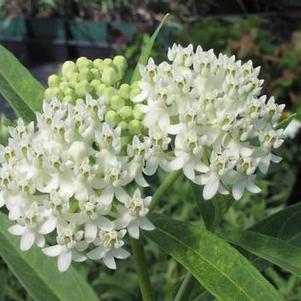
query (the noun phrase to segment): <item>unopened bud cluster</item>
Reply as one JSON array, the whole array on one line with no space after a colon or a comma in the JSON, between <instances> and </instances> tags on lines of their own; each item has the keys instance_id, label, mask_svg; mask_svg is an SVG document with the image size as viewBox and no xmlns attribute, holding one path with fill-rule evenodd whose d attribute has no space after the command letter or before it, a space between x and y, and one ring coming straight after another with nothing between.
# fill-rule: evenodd
<instances>
[{"instance_id":1,"label":"unopened bud cluster","mask_svg":"<svg viewBox=\"0 0 301 301\"><path fill-rule=\"evenodd\" d=\"M101 97L103 98L107 109L105 119L112 126L119 126L129 137L138 134L142 131L142 120L144 115L141 111L138 105L134 104L131 99L137 95L140 91L137 84L130 85L125 83L121 84L121 81L127 69L127 60L122 56L115 56L113 59L107 58L103 60L101 59L90 60L84 57L77 58L76 62L66 61L62 66L60 75L54 74L48 77L48 87L45 91L45 98L49 98L56 97L61 100L72 103L85 99L87 94L91 95L95 99Z\"/></svg>"}]
</instances>

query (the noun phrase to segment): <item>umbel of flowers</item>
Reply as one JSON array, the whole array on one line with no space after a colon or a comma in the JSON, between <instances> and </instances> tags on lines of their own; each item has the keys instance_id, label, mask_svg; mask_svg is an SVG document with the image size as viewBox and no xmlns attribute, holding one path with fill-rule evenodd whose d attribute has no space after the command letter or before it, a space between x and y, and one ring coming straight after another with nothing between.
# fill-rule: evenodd
<instances>
[{"instance_id":1,"label":"umbel of flowers","mask_svg":"<svg viewBox=\"0 0 301 301\"><path fill-rule=\"evenodd\" d=\"M126 68L125 58L118 56L113 59L97 60L79 59L75 62L64 62L61 74L50 76L41 113L36 113L37 122L26 125L20 118L15 127L9 129L10 137L7 147L0 146L0 206L6 205L9 217L15 224L8 229L12 234L21 236L20 248L25 252L35 244L40 247L47 256L58 256L58 269L66 272L72 261L101 260L110 268L116 268L115 258L122 259L130 256L124 247L126 234L136 239L139 238L139 229L151 231L155 228L147 218L151 197L144 197L142 189L148 185L143 175L153 175L159 167L168 172L182 169L187 178L204 187L203 194L205 199L210 199L218 192L225 194L232 192L235 199L240 199L245 189L257 194L260 190L255 183L257 171L267 172L270 162L279 162L280 158L271 152L282 144L282 131L275 128L284 106L275 104L273 97L267 100L265 96L260 96L262 81L258 79L259 68L253 68L251 62L245 64L223 55L216 57L212 51L203 51L200 46L194 51L192 45L185 48L174 45L168 52L169 61L156 65L151 58L146 66L141 66L141 80L133 85L120 84Z\"/></svg>"},{"instance_id":2,"label":"umbel of flowers","mask_svg":"<svg viewBox=\"0 0 301 301\"><path fill-rule=\"evenodd\" d=\"M143 176L146 158L151 155L152 147L148 137L134 136L129 143L124 144L121 127L114 128L104 120L106 112L104 101L87 96L84 102L80 100L73 104L60 101L56 98L44 101L42 114L37 113L37 128L35 132L33 122L26 126L20 118L16 127L10 129L10 139L7 147L1 146L0 153L1 170L0 183L1 187L0 198L1 205L5 204L9 212L9 218L16 223L8 229L12 234L21 236L20 248L25 252L35 244L42 248L44 253L49 256L58 256L58 267L61 272L67 270L72 260L80 262L88 258L95 260L101 258L108 267L114 269L116 266L114 258L125 258L130 255L123 247L126 233L137 239L139 235L139 228L151 231L154 227L146 217L152 197L144 198L138 188L129 194L124 188L134 181L140 187L148 186ZM46 242L51 246L45 247Z\"/></svg>"},{"instance_id":3,"label":"umbel of flowers","mask_svg":"<svg viewBox=\"0 0 301 301\"><path fill-rule=\"evenodd\" d=\"M240 199L246 189L253 193L257 193L261 190L255 185L255 180L258 169L263 173L267 172L271 161L278 162L282 159L273 154L273 150L281 146L283 139L283 130L277 130L276 126L285 105L276 105L273 97L269 98L260 95L263 81L258 79L260 68L253 68L251 60L243 65L241 61L236 61L234 56L230 57L221 54L217 57L212 50L204 52L199 45L194 52L192 44L185 48L174 44L168 51L169 62L163 62L157 65L151 57L146 66L141 66L142 79L139 84L141 93L133 99L138 103L143 103L145 115L144 126L148 128L150 137L159 137L165 149L173 150L169 154L168 162L160 165L166 171L182 169L187 178L200 185L204 185L203 194L204 199L210 199L218 192L222 194L232 192L234 199Z\"/></svg>"}]
</instances>

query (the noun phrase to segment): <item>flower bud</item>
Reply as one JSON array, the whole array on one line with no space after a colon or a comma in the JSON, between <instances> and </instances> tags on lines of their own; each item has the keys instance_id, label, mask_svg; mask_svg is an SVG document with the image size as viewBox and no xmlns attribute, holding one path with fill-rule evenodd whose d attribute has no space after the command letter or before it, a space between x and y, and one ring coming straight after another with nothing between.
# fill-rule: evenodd
<instances>
[{"instance_id":1,"label":"flower bud","mask_svg":"<svg viewBox=\"0 0 301 301\"><path fill-rule=\"evenodd\" d=\"M63 101L66 102L73 103L73 99L75 98L71 97L73 96L67 95L63 97Z\"/></svg>"},{"instance_id":2,"label":"flower bud","mask_svg":"<svg viewBox=\"0 0 301 301\"><path fill-rule=\"evenodd\" d=\"M119 126L122 130L126 130L128 128L128 124L124 121L122 121L118 124L118 128Z\"/></svg>"},{"instance_id":3,"label":"flower bud","mask_svg":"<svg viewBox=\"0 0 301 301\"><path fill-rule=\"evenodd\" d=\"M122 84L119 89L119 95L124 98L127 99L130 97L131 87L127 84Z\"/></svg>"},{"instance_id":4,"label":"flower bud","mask_svg":"<svg viewBox=\"0 0 301 301\"><path fill-rule=\"evenodd\" d=\"M111 100L114 94L116 93L114 88L112 87L105 87L107 88L103 89L103 93L100 95L98 96L103 96L104 99L106 104L110 103Z\"/></svg>"},{"instance_id":5,"label":"flower bud","mask_svg":"<svg viewBox=\"0 0 301 301\"><path fill-rule=\"evenodd\" d=\"M102 70L104 65L103 60L98 58L99 59L95 59L93 62L93 66L99 70Z\"/></svg>"},{"instance_id":6,"label":"flower bud","mask_svg":"<svg viewBox=\"0 0 301 301\"><path fill-rule=\"evenodd\" d=\"M105 116L105 121L110 124L114 126L116 126L120 120L120 118L118 114L114 111L110 110L112 111L108 111Z\"/></svg>"},{"instance_id":7,"label":"flower bud","mask_svg":"<svg viewBox=\"0 0 301 301\"><path fill-rule=\"evenodd\" d=\"M134 106L133 114L134 118L138 120L142 120L144 116L144 113L141 111L140 106L142 106L138 104Z\"/></svg>"},{"instance_id":8,"label":"flower bud","mask_svg":"<svg viewBox=\"0 0 301 301\"><path fill-rule=\"evenodd\" d=\"M90 83L90 84L93 88L97 89L97 87L101 84L100 80L96 79L93 79Z\"/></svg>"},{"instance_id":9,"label":"flower bud","mask_svg":"<svg viewBox=\"0 0 301 301\"><path fill-rule=\"evenodd\" d=\"M59 85L60 81L59 76L58 76L54 74L52 76L51 74L48 78L48 85L50 88L55 87L57 87Z\"/></svg>"},{"instance_id":10,"label":"flower bud","mask_svg":"<svg viewBox=\"0 0 301 301\"><path fill-rule=\"evenodd\" d=\"M87 80L82 80L84 81L79 82L76 86L75 88L76 92L77 95L81 97L83 97L88 93L89 93L91 89Z\"/></svg>"},{"instance_id":11,"label":"flower bud","mask_svg":"<svg viewBox=\"0 0 301 301\"><path fill-rule=\"evenodd\" d=\"M85 57L81 57L76 60L76 64L80 70L81 69L87 67L91 67L92 63L90 60Z\"/></svg>"},{"instance_id":12,"label":"flower bud","mask_svg":"<svg viewBox=\"0 0 301 301\"><path fill-rule=\"evenodd\" d=\"M96 94L99 96L103 96L104 94L105 89L107 88L106 85L105 85L101 83L99 85L95 87L96 91Z\"/></svg>"},{"instance_id":13,"label":"flower bud","mask_svg":"<svg viewBox=\"0 0 301 301\"><path fill-rule=\"evenodd\" d=\"M112 67L113 66L113 62L112 59L108 58L107 58L103 60L103 67Z\"/></svg>"},{"instance_id":14,"label":"flower bud","mask_svg":"<svg viewBox=\"0 0 301 301\"><path fill-rule=\"evenodd\" d=\"M80 69L79 76L80 80L84 80L91 81L93 77L93 75L88 67L84 67Z\"/></svg>"},{"instance_id":15,"label":"flower bud","mask_svg":"<svg viewBox=\"0 0 301 301\"><path fill-rule=\"evenodd\" d=\"M140 93L140 89L138 87L134 86L132 86L131 89L130 94L130 98L134 98L136 96Z\"/></svg>"},{"instance_id":16,"label":"flower bud","mask_svg":"<svg viewBox=\"0 0 301 301\"><path fill-rule=\"evenodd\" d=\"M116 72L113 67L106 67L103 71L101 79L103 83L105 83L107 85L112 86L117 82L118 78L118 76Z\"/></svg>"},{"instance_id":17,"label":"flower bud","mask_svg":"<svg viewBox=\"0 0 301 301\"><path fill-rule=\"evenodd\" d=\"M62 90L64 90L69 87L69 86L68 82L64 81L63 81L59 84L59 88Z\"/></svg>"},{"instance_id":18,"label":"flower bud","mask_svg":"<svg viewBox=\"0 0 301 301\"><path fill-rule=\"evenodd\" d=\"M125 70L127 67L127 61L125 57L120 55L116 56L115 56L113 60L113 64L119 69Z\"/></svg>"},{"instance_id":19,"label":"flower bud","mask_svg":"<svg viewBox=\"0 0 301 301\"><path fill-rule=\"evenodd\" d=\"M124 99L117 95L112 95L109 99L109 103L112 109L117 110L121 108L125 105L125 103Z\"/></svg>"},{"instance_id":20,"label":"flower bud","mask_svg":"<svg viewBox=\"0 0 301 301\"><path fill-rule=\"evenodd\" d=\"M134 135L135 134L140 134L142 131L142 123L138 120L134 120L130 121L130 122L128 126L129 132Z\"/></svg>"},{"instance_id":21,"label":"flower bud","mask_svg":"<svg viewBox=\"0 0 301 301\"><path fill-rule=\"evenodd\" d=\"M66 61L62 66L62 75L68 77L69 77L70 73L71 75L72 73L77 71L77 67L75 63L71 61Z\"/></svg>"},{"instance_id":22,"label":"flower bud","mask_svg":"<svg viewBox=\"0 0 301 301\"><path fill-rule=\"evenodd\" d=\"M131 118L132 116L133 111L132 110L130 106L123 106L118 112L118 113L121 117L123 120L127 120Z\"/></svg>"},{"instance_id":23,"label":"flower bud","mask_svg":"<svg viewBox=\"0 0 301 301\"><path fill-rule=\"evenodd\" d=\"M46 98L50 98L55 96L54 91L53 93L53 88L48 88L44 91L44 95Z\"/></svg>"}]
</instances>

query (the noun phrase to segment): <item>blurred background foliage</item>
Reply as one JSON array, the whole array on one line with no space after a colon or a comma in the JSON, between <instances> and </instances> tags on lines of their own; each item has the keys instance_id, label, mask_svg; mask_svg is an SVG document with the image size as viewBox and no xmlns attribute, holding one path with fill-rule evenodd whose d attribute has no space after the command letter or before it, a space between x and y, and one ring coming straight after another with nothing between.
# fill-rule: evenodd
<instances>
[{"instance_id":1,"label":"blurred background foliage","mask_svg":"<svg viewBox=\"0 0 301 301\"><path fill-rule=\"evenodd\" d=\"M173 14L160 36L151 55L158 61L164 59L167 47L174 42L186 45L190 43L195 45L200 44L205 49L213 48L217 52L224 52L245 61L252 59L255 66L261 65L261 78L265 78L264 93L275 96L280 102L285 103L287 112L297 110L301 104L301 0L226 0L222 1L206 0L167 0L163 1L155 0L97 0L78 1L64 0L0 0L0 16L4 22L16 17L30 19L53 19L106 22L108 31L106 40L110 48L105 54L123 53L127 58L131 66L135 65L139 53L146 43L156 23L167 12ZM235 227L247 228L263 218L285 207L301 200L301 135L299 134L293 139L288 139L284 146L278 152L283 158L283 163L272 167L267 177L258 180L263 192L258 195L247 194L228 211L220 227L225 230ZM121 261L116 272L109 271L103 265L92 262L75 265L87 278L101 299L105 301L131 301L140 300L136 277L132 261ZM149 242L147 246L148 261L150 265L151 280L156 290L156 300L168 301L173 299L176 290L186 273L178 264L160 251L157 246ZM155 210L182 220L189 220L201 225L202 221L189 183L181 177ZM287 301L301 301L301 280L277 268L271 266L263 272L267 276ZM30 301L32 299L8 270L5 264L0 259L0 300ZM7 143L7 127L11 122L5 116L13 117L1 101L0 106L0 143ZM121 22L121 27L132 26L134 29L130 37L122 39L123 31L117 34L118 39L116 43L116 33L110 26L115 22ZM196 298L203 290L196 284L191 291L190 300L214 300L208 293L204 292L201 299ZM26 65L31 66L9 41L1 35L0 25L0 41L11 49ZM156 177L149 179L152 184L150 189L154 189L165 175L161 173ZM77 52L67 52L65 59L73 59ZM54 63L45 59L45 65ZM105 55L100 51L98 57ZM86 47L95 47L93 43ZM97 55L93 51L92 58ZM99 28L101 23L95 23ZM34 45L39 45L38 39ZM57 61L53 65L57 68Z\"/></svg>"}]
</instances>

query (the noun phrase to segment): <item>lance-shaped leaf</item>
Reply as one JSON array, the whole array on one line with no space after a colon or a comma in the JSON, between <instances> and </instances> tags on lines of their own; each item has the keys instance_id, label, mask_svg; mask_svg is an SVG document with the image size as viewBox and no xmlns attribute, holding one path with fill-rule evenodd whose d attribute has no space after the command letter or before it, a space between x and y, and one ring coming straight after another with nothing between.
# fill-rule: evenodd
<instances>
[{"instance_id":1,"label":"lance-shaped leaf","mask_svg":"<svg viewBox=\"0 0 301 301\"><path fill-rule=\"evenodd\" d=\"M219 300L226 301L230 301L237 300L241 301L250 300L262 301L271 300L276 301L282 299L272 285L257 271L253 265L236 250L223 240L212 233L204 229L199 226L195 226L189 223L173 220L165 216L157 215L151 215L151 220L157 228L153 231L144 234L158 244L162 249L173 257L189 271L207 290Z\"/></svg>"},{"instance_id":2,"label":"lance-shaped leaf","mask_svg":"<svg viewBox=\"0 0 301 301\"><path fill-rule=\"evenodd\" d=\"M139 80L140 76L139 67L140 64L145 65L147 62L149 58L155 41L161 29L169 15L170 14L166 14L155 31L152 36L148 42L144 47L140 56L137 64L134 71L131 81L132 83L138 80Z\"/></svg>"},{"instance_id":3,"label":"lance-shaped leaf","mask_svg":"<svg viewBox=\"0 0 301 301\"><path fill-rule=\"evenodd\" d=\"M19 241L20 239L9 234L7 230L10 225L10 223L7 217L4 213L0 212L0 255L7 264L11 271L29 293L35 301L97 301L99 300L92 289L76 270L72 267L65 273L61 273L58 271L55 259L46 257L38 248L34 247L29 251L25 252L22 252L19 247Z\"/></svg>"},{"instance_id":4,"label":"lance-shaped leaf","mask_svg":"<svg viewBox=\"0 0 301 301\"><path fill-rule=\"evenodd\" d=\"M281 267L286 270L299 276L301 276L301 248L297 247L282 240L274 237L250 231L233 230L223 234L222 238L223 237L233 244L243 248L244 249Z\"/></svg>"},{"instance_id":5,"label":"lance-shaped leaf","mask_svg":"<svg viewBox=\"0 0 301 301\"><path fill-rule=\"evenodd\" d=\"M22 117L27 122L33 121L35 118L34 112L41 110L44 88L18 60L15 56L2 46L0 44L0 93L6 100L14 110L18 117Z\"/></svg>"}]
</instances>

